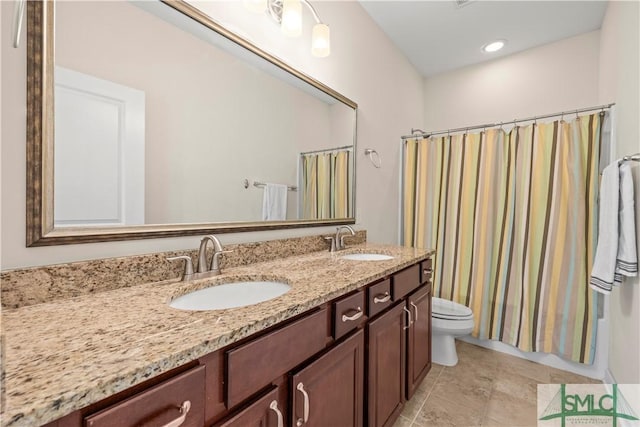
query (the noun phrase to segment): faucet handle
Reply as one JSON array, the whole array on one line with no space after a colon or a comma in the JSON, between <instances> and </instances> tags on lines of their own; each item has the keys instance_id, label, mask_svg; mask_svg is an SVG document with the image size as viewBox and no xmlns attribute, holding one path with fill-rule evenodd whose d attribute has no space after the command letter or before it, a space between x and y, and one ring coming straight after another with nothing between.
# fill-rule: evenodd
<instances>
[{"instance_id":1,"label":"faucet handle","mask_svg":"<svg viewBox=\"0 0 640 427\"><path fill-rule=\"evenodd\" d=\"M214 251L213 257L211 262L210 271L214 271L220 272L219 261L219 256L222 254L228 253L232 253L234 251L232 250L222 250L218 251Z\"/></svg>"},{"instance_id":2,"label":"faucet handle","mask_svg":"<svg viewBox=\"0 0 640 427\"><path fill-rule=\"evenodd\" d=\"M193 262L190 256L184 255L183 256L167 257L166 259L169 261L183 260L185 261L183 273L181 279L181 280L185 280L186 279L194 274L194 271Z\"/></svg>"},{"instance_id":3,"label":"faucet handle","mask_svg":"<svg viewBox=\"0 0 640 427\"><path fill-rule=\"evenodd\" d=\"M325 236L324 238L325 240L330 241L330 247L329 251L332 252L336 252L337 248L336 244L336 240L335 237L329 236Z\"/></svg>"}]
</instances>

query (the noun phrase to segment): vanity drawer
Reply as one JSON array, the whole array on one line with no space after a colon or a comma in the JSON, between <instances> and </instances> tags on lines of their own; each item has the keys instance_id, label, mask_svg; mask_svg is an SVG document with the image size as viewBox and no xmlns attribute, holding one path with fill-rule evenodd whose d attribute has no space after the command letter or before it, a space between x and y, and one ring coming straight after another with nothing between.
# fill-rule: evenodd
<instances>
[{"instance_id":1,"label":"vanity drawer","mask_svg":"<svg viewBox=\"0 0 640 427\"><path fill-rule=\"evenodd\" d=\"M333 324L334 338L337 339L343 336L353 330L366 321L367 317L364 313L365 307L365 292L362 290L333 303Z\"/></svg>"},{"instance_id":2,"label":"vanity drawer","mask_svg":"<svg viewBox=\"0 0 640 427\"><path fill-rule=\"evenodd\" d=\"M95 427L165 425L175 420L184 418L181 427L201 427L204 423L205 370L204 366L199 366L161 383L132 397L85 418L85 427ZM184 404L189 401L190 408L184 412L179 409Z\"/></svg>"},{"instance_id":3,"label":"vanity drawer","mask_svg":"<svg viewBox=\"0 0 640 427\"><path fill-rule=\"evenodd\" d=\"M327 343L328 334L327 325L327 307L264 335L247 343L226 352L227 404L227 408L232 408L260 389L269 384L276 378L284 374L323 349Z\"/></svg>"},{"instance_id":4,"label":"vanity drawer","mask_svg":"<svg viewBox=\"0 0 640 427\"><path fill-rule=\"evenodd\" d=\"M415 289L421 284L420 279L420 265L416 264L397 273L392 276L392 296L395 302L396 301L401 299Z\"/></svg>"},{"instance_id":5,"label":"vanity drawer","mask_svg":"<svg viewBox=\"0 0 640 427\"><path fill-rule=\"evenodd\" d=\"M425 283L431 280L433 273L433 260L432 258L428 258L420 263L421 277L421 283Z\"/></svg>"},{"instance_id":6,"label":"vanity drawer","mask_svg":"<svg viewBox=\"0 0 640 427\"><path fill-rule=\"evenodd\" d=\"M391 295L391 279L386 279L369 287L367 290L368 300L368 316L371 318L392 304Z\"/></svg>"}]
</instances>

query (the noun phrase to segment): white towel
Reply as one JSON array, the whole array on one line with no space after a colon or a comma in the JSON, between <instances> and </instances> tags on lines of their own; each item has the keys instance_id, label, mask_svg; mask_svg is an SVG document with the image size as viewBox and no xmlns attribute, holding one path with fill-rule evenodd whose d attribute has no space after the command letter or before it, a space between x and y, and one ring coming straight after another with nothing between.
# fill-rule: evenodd
<instances>
[{"instance_id":1,"label":"white towel","mask_svg":"<svg viewBox=\"0 0 640 427\"><path fill-rule=\"evenodd\" d=\"M623 276L637 276L638 264L635 237L635 221L633 187L633 182L629 165L615 161L604 169L601 181L598 242L590 282L591 288L599 292L606 294L610 293L613 285L620 285Z\"/></svg>"},{"instance_id":2,"label":"white towel","mask_svg":"<svg viewBox=\"0 0 640 427\"><path fill-rule=\"evenodd\" d=\"M627 163L622 163L619 168L620 177L619 228L619 235L616 265L616 273L629 277L635 277L638 273L638 263L636 243L636 231L634 201L634 191L633 178L630 165Z\"/></svg>"},{"instance_id":3,"label":"white towel","mask_svg":"<svg viewBox=\"0 0 640 427\"><path fill-rule=\"evenodd\" d=\"M287 200L287 193L288 189L287 185L266 183L264 187L262 217L263 220L286 220Z\"/></svg>"}]
</instances>

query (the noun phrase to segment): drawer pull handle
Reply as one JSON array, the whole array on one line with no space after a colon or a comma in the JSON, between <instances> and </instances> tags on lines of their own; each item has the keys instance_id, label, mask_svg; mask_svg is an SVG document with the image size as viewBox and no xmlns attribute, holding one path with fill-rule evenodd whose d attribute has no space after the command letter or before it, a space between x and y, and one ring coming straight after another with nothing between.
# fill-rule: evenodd
<instances>
[{"instance_id":1,"label":"drawer pull handle","mask_svg":"<svg viewBox=\"0 0 640 427\"><path fill-rule=\"evenodd\" d=\"M410 305L414 308L415 312L415 320L417 323L418 319L418 307L412 302L410 302Z\"/></svg>"},{"instance_id":2,"label":"drawer pull handle","mask_svg":"<svg viewBox=\"0 0 640 427\"><path fill-rule=\"evenodd\" d=\"M362 317L363 316L363 312L361 308L362 307L357 307L356 312L356 313L350 316L349 316L345 314L342 315L342 322L353 321L354 321Z\"/></svg>"},{"instance_id":3,"label":"drawer pull handle","mask_svg":"<svg viewBox=\"0 0 640 427\"><path fill-rule=\"evenodd\" d=\"M278 422L277 423L277 427L283 427L283 416L280 410L278 409L277 400L273 400L270 405L269 408L275 412L276 413Z\"/></svg>"},{"instance_id":4,"label":"drawer pull handle","mask_svg":"<svg viewBox=\"0 0 640 427\"><path fill-rule=\"evenodd\" d=\"M180 408L180 412L182 415L174 420L164 425L163 427L177 427L181 426L184 422L186 418L191 407L191 402L187 400L182 403L182 405L178 408Z\"/></svg>"},{"instance_id":5,"label":"drawer pull handle","mask_svg":"<svg viewBox=\"0 0 640 427\"><path fill-rule=\"evenodd\" d=\"M424 269L423 271L423 275L430 275L432 273L432 269Z\"/></svg>"},{"instance_id":6,"label":"drawer pull handle","mask_svg":"<svg viewBox=\"0 0 640 427\"><path fill-rule=\"evenodd\" d=\"M389 301L390 301L391 298L389 292L385 292L384 294L379 294L375 296L373 301L374 301L375 304L381 303L385 303Z\"/></svg>"},{"instance_id":7,"label":"drawer pull handle","mask_svg":"<svg viewBox=\"0 0 640 427\"><path fill-rule=\"evenodd\" d=\"M297 385L297 390L301 392L303 395L304 399L303 418L299 418L296 423L297 427L299 427L306 423L307 423L309 416L309 397L307 393L304 389L303 383L302 382Z\"/></svg>"},{"instance_id":8,"label":"drawer pull handle","mask_svg":"<svg viewBox=\"0 0 640 427\"><path fill-rule=\"evenodd\" d=\"M408 326L403 327L404 330L409 329L413 323L411 313L405 306L403 309L407 314L407 320L408 318L407 325Z\"/></svg>"}]
</instances>

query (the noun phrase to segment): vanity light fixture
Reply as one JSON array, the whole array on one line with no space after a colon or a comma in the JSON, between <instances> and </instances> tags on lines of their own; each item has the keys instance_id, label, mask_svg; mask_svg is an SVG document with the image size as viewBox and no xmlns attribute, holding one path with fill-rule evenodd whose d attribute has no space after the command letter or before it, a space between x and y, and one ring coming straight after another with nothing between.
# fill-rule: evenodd
<instances>
[{"instance_id":1,"label":"vanity light fixture","mask_svg":"<svg viewBox=\"0 0 640 427\"><path fill-rule=\"evenodd\" d=\"M505 46L506 42L506 40L497 40L482 46L482 51L486 53L492 53L497 51L501 49Z\"/></svg>"},{"instance_id":2,"label":"vanity light fixture","mask_svg":"<svg viewBox=\"0 0 640 427\"><path fill-rule=\"evenodd\" d=\"M291 37L296 37L300 35L302 31L302 3L310 10L316 23L312 30L311 50L313 55L317 57L327 57L330 53L330 31L329 26L323 23L320 19L315 9L308 0L244 0L245 8L253 12L262 13L267 11L270 17L280 25L282 33Z\"/></svg>"}]
</instances>

